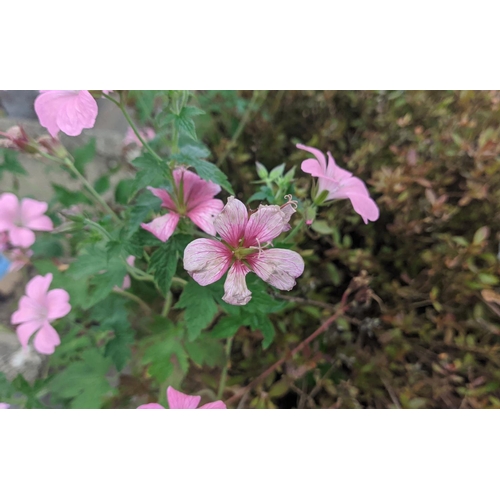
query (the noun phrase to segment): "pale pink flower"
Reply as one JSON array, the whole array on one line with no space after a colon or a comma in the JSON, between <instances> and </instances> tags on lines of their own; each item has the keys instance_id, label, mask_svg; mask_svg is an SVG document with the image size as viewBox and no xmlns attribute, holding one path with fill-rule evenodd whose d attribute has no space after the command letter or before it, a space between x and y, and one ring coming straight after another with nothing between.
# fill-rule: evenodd
<instances>
[{"instance_id":1,"label":"pale pink flower","mask_svg":"<svg viewBox=\"0 0 500 500\"><path fill-rule=\"evenodd\" d=\"M198 408L201 398L200 396L191 396L180 392L169 386L167 390L167 399L170 409L226 409L226 406L221 400L206 404ZM149 403L138 407L137 409L165 409L163 406L157 403Z\"/></svg>"},{"instance_id":2,"label":"pale pink flower","mask_svg":"<svg viewBox=\"0 0 500 500\"><path fill-rule=\"evenodd\" d=\"M8 235L10 242L13 246L26 248L31 246L35 241L35 237L34 230L41 231L51 231L53 228L53 224L50 218L44 214L48 207L47 203L38 201L28 198L23 199L20 203L18 199L13 193L5 193L0 196L0 232L6 231Z\"/></svg>"},{"instance_id":3,"label":"pale pink flower","mask_svg":"<svg viewBox=\"0 0 500 500\"><path fill-rule=\"evenodd\" d=\"M131 286L131 279L129 275L127 274L124 278L121 288L123 290L129 289ZM131 266L134 266L135 262L135 257L133 256L128 256L126 260L127 264Z\"/></svg>"},{"instance_id":4,"label":"pale pink flower","mask_svg":"<svg viewBox=\"0 0 500 500\"><path fill-rule=\"evenodd\" d=\"M142 223L141 227L150 232L163 242L167 241L174 232L181 217L186 216L203 231L211 235L216 235L213 223L214 218L223 209L223 202L213 197L221 191L220 186L212 182L201 179L198 175L181 166L173 171L175 186L174 192L170 193L163 189L147 187L153 194L162 200L162 207L168 209L168 213L155 219L148 224Z\"/></svg>"},{"instance_id":5,"label":"pale pink flower","mask_svg":"<svg viewBox=\"0 0 500 500\"><path fill-rule=\"evenodd\" d=\"M223 300L232 305L246 305L251 299L251 293L246 284L245 277L251 270L268 283L281 290L291 290L295 285L295 279L303 273L304 265L302 257L296 252L286 249L265 248L279 235L290 228L288 223L295 210L295 203L290 201L283 206L272 205L268 206L260 205L258 209L249 216L247 209L243 203L231 196L223 210L214 220L214 226L223 241L204 239L196 239L187 246L184 253L184 267L198 284L206 286L220 279L229 270L225 283Z\"/></svg>"},{"instance_id":6,"label":"pale pink flower","mask_svg":"<svg viewBox=\"0 0 500 500\"><path fill-rule=\"evenodd\" d=\"M142 148L143 145L131 127L129 127L123 142L123 146L128 146L133 145ZM146 142L148 142L154 139L156 135L154 130L150 127L146 127L139 129L139 133L142 139Z\"/></svg>"},{"instance_id":7,"label":"pale pink flower","mask_svg":"<svg viewBox=\"0 0 500 500\"><path fill-rule=\"evenodd\" d=\"M31 152L35 152L37 150L33 146L32 141L24 129L20 126L13 126L8 129L5 133L0 131L0 136L5 137L5 139L0 139L0 147L2 148L13 149L19 151Z\"/></svg>"},{"instance_id":8,"label":"pale pink flower","mask_svg":"<svg viewBox=\"0 0 500 500\"><path fill-rule=\"evenodd\" d=\"M56 346L60 344L60 337L50 323L67 315L71 309L69 302L70 296L64 289L56 289L48 291L53 278L51 273L44 276L36 276L27 283L25 291L26 295L22 296L19 302L18 310L14 312L11 318L11 324L17 325L17 335L22 346L27 347L30 337L35 334L33 346L41 354L52 354Z\"/></svg>"},{"instance_id":9,"label":"pale pink flower","mask_svg":"<svg viewBox=\"0 0 500 500\"><path fill-rule=\"evenodd\" d=\"M318 177L318 197L324 191L328 192L325 202L336 199L349 199L354 209L363 219L366 224L370 221L376 221L379 217L379 209L372 199L363 181L356 177L346 170L337 166L330 152L327 153L328 157L328 164L326 161L324 154L316 148L305 146L301 144L297 144L297 148L304 150L314 155L317 159L308 159L302 162L301 167L302 171L310 174L314 177Z\"/></svg>"},{"instance_id":10,"label":"pale pink flower","mask_svg":"<svg viewBox=\"0 0 500 500\"><path fill-rule=\"evenodd\" d=\"M34 106L41 125L47 128L50 134L55 138L60 130L70 136L79 136L84 128L93 128L98 112L97 103L93 96L86 90L47 90L45 91L40 91L40 95L35 100Z\"/></svg>"},{"instance_id":11,"label":"pale pink flower","mask_svg":"<svg viewBox=\"0 0 500 500\"><path fill-rule=\"evenodd\" d=\"M0 409L9 409L10 407L10 405L6 403L0 403Z\"/></svg>"}]
</instances>

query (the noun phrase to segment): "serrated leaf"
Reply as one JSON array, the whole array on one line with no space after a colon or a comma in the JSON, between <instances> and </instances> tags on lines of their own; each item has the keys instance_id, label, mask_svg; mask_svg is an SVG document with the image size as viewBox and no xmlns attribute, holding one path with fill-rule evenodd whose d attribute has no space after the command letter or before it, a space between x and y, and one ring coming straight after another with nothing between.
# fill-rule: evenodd
<instances>
[{"instance_id":1,"label":"serrated leaf","mask_svg":"<svg viewBox=\"0 0 500 500\"><path fill-rule=\"evenodd\" d=\"M164 295L166 295L170 289L172 279L177 268L178 254L172 240L170 240L158 248L151 256L148 268L148 271L153 274L154 280Z\"/></svg>"},{"instance_id":2,"label":"serrated leaf","mask_svg":"<svg viewBox=\"0 0 500 500\"><path fill-rule=\"evenodd\" d=\"M262 344L263 348L266 349L270 346L274 339L275 335L275 331L274 326L267 315L257 314L250 316L250 326L256 330L260 330L264 338Z\"/></svg>"},{"instance_id":3,"label":"serrated leaf","mask_svg":"<svg viewBox=\"0 0 500 500\"><path fill-rule=\"evenodd\" d=\"M98 349L90 349L82 353L82 360L74 362L63 371L55 375L49 384L53 396L59 399L70 399L70 408L101 408L104 395L110 395L114 392L111 388L106 376L110 366L110 360L103 357Z\"/></svg>"},{"instance_id":4,"label":"serrated leaf","mask_svg":"<svg viewBox=\"0 0 500 500\"><path fill-rule=\"evenodd\" d=\"M224 361L225 356L223 347L220 342L214 339L201 337L195 342L188 342L184 345L188 355L194 363L200 366L207 366L210 368L221 365Z\"/></svg>"},{"instance_id":5,"label":"serrated leaf","mask_svg":"<svg viewBox=\"0 0 500 500\"><path fill-rule=\"evenodd\" d=\"M17 152L5 149L3 152L3 160L0 166L0 179L4 172L9 172L16 175L27 175L26 171L19 161Z\"/></svg>"},{"instance_id":6,"label":"serrated leaf","mask_svg":"<svg viewBox=\"0 0 500 500\"><path fill-rule=\"evenodd\" d=\"M150 222L146 219L151 212L159 212L161 205L161 200L148 191L144 191L137 199L130 212L128 227L128 236L130 236L136 232L142 222Z\"/></svg>"},{"instance_id":7,"label":"serrated leaf","mask_svg":"<svg viewBox=\"0 0 500 500\"><path fill-rule=\"evenodd\" d=\"M217 305L210 289L201 286L192 280L187 283L175 308L180 309L185 308L184 319L185 319L188 332L188 337L189 341L193 341L200 335L202 330L207 327L214 317L217 312Z\"/></svg>"},{"instance_id":8,"label":"serrated leaf","mask_svg":"<svg viewBox=\"0 0 500 500\"><path fill-rule=\"evenodd\" d=\"M138 191L148 186L158 187L161 186L170 186L169 175L170 168L165 162L160 162L147 151L140 156L132 161L132 165L138 169L133 184L133 191Z\"/></svg>"},{"instance_id":9,"label":"serrated leaf","mask_svg":"<svg viewBox=\"0 0 500 500\"><path fill-rule=\"evenodd\" d=\"M225 316L219 320L215 326L210 330L211 337L216 338L228 338L234 336L242 325L244 324L240 316Z\"/></svg>"}]
</instances>

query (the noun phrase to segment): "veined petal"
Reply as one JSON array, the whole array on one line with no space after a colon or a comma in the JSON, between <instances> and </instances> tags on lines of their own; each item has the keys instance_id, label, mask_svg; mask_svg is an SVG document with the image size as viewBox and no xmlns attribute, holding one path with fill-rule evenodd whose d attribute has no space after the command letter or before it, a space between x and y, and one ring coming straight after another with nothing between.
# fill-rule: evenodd
<instances>
[{"instance_id":1,"label":"veined petal","mask_svg":"<svg viewBox=\"0 0 500 500\"><path fill-rule=\"evenodd\" d=\"M221 213L214 219L214 226L217 232L222 238L226 242L233 247L237 247L244 233L248 218L248 211L244 204L233 196L230 196Z\"/></svg>"},{"instance_id":2,"label":"veined petal","mask_svg":"<svg viewBox=\"0 0 500 500\"><path fill-rule=\"evenodd\" d=\"M14 227L15 227L15 223L18 216L19 208L19 200L14 194L10 193L5 193L0 196L0 231L5 231L9 230Z\"/></svg>"},{"instance_id":3,"label":"veined petal","mask_svg":"<svg viewBox=\"0 0 500 500\"><path fill-rule=\"evenodd\" d=\"M201 203L194 208L187 212L187 216L201 229L205 232L213 236L217 235L214 225L214 218L223 210L223 201L216 199L209 199Z\"/></svg>"},{"instance_id":4,"label":"veined petal","mask_svg":"<svg viewBox=\"0 0 500 500\"><path fill-rule=\"evenodd\" d=\"M233 305L246 305L251 299L251 293L246 284L246 274L251 271L240 261L236 261L229 271L224 286L225 295L221 298L226 302Z\"/></svg>"},{"instance_id":5,"label":"veined petal","mask_svg":"<svg viewBox=\"0 0 500 500\"><path fill-rule=\"evenodd\" d=\"M233 256L231 251L225 245L218 241L208 239L200 238L188 244L184 252L183 262L185 269L198 284L205 286L215 282L221 278L229 267Z\"/></svg>"},{"instance_id":6,"label":"veined petal","mask_svg":"<svg viewBox=\"0 0 500 500\"><path fill-rule=\"evenodd\" d=\"M221 190L220 186L212 182L200 178L198 175L191 171L186 169L176 169L174 172L174 178L179 178L178 184L182 178L183 188L183 199L188 212L194 209L203 203L214 198Z\"/></svg>"},{"instance_id":7,"label":"veined petal","mask_svg":"<svg viewBox=\"0 0 500 500\"><path fill-rule=\"evenodd\" d=\"M68 99L63 103L61 100L61 105L56 119L57 125L61 131L70 136L79 136L84 128L93 128L98 112L97 102L87 90L81 90L75 95Z\"/></svg>"},{"instance_id":8,"label":"veined petal","mask_svg":"<svg viewBox=\"0 0 500 500\"><path fill-rule=\"evenodd\" d=\"M325 175L327 167L326 160L324 154L319 150L315 148L306 146L301 144L297 144L296 147L312 154L315 156L320 168L319 175ZM309 168L313 168L316 172L317 167L312 164L309 160L306 160L302 163L301 168L304 172L311 173L311 175L317 175L307 170L305 170L304 167Z\"/></svg>"},{"instance_id":9,"label":"veined petal","mask_svg":"<svg viewBox=\"0 0 500 500\"><path fill-rule=\"evenodd\" d=\"M42 327L35 336L33 344L34 348L39 352L47 355L52 354L55 350L56 346L60 345L60 338L58 334L54 328L46 320Z\"/></svg>"},{"instance_id":10,"label":"veined petal","mask_svg":"<svg viewBox=\"0 0 500 500\"><path fill-rule=\"evenodd\" d=\"M71 310L71 306L69 303L70 296L69 296L68 292L62 289L55 289L48 292L45 300L45 304L47 309L47 320L53 320L61 318L67 315Z\"/></svg>"},{"instance_id":11,"label":"veined petal","mask_svg":"<svg viewBox=\"0 0 500 500\"><path fill-rule=\"evenodd\" d=\"M296 252L286 249L267 249L260 252L248 256L247 260L253 271L264 281L281 290L291 290L296 284L295 279L303 273L304 269L304 262L301 256Z\"/></svg>"},{"instance_id":12,"label":"veined petal","mask_svg":"<svg viewBox=\"0 0 500 500\"><path fill-rule=\"evenodd\" d=\"M141 405L136 409L165 409L163 406L157 403L151 403L147 404Z\"/></svg>"},{"instance_id":13,"label":"veined petal","mask_svg":"<svg viewBox=\"0 0 500 500\"><path fill-rule=\"evenodd\" d=\"M40 275L36 276L27 283L26 288L26 295L40 305L44 305L47 292L54 276L50 273L46 274L48 275L42 276Z\"/></svg>"},{"instance_id":14,"label":"veined petal","mask_svg":"<svg viewBox=\"0 0 500 500\"><path fill-rule=\"evenodd\" d=\"M174 211L176 210L176 205L171 196L169 192L164 189L158 188L148 187L147 189L154 195L159 198L162 202L162 207L167 208Z\"/></svg>"},{"instance_id":15,"label":"veined petal","mask_svg":"<svg viewBox=\"0 0 500 500\"><path fill-rule=\"evenodd\" d=\"M179 221L180 216L174 212L170 212L162 216L154 219L149 224L142 223L141 226L144 229L150 232L163 242L165 242L168 240L175 230Z\"/></svg>"},{"instance_id":16,"label":"veined petal","mask_svg":"<svg viewBox=\"0 0 500 500\"><path fill-rule=\"evenodd\" d=\"M280 207L276 205L260 205L257 211L250 216L244 234L244 243L245 247L254 246L270 242L275 238L281 234L284 230L289 228L288 221L290 218L286 212L282 211Z\"/></svg>"},{"instance_id":17,"label":"veined petal","mask_svg":"<svg viewBox=\"0 0 500 500\"><path fill-rule=\"evenodd\" d=\"M221 401L216 401L214 402L208 403L198 408L199 409L227 409L226 404Z\"/></svg>"},{"instance_id":18,"label":"veined petal","mask_svg":"<svg viewBox=\"0 0 500 500\"><path fill-rule=\"evenodd\" d=\"M169 386L167 389L167 398L169 405L169 409L196 409L201 399L201 396L193 396L187 395L181 392L174 389L173 387Z\"/></svg>"}]
</instances>

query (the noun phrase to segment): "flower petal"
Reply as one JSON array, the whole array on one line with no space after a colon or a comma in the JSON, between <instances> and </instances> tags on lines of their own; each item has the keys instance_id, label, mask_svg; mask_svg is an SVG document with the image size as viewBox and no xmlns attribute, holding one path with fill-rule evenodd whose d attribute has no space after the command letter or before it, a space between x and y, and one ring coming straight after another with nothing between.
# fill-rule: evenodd
<instances>
[{"instance_id":1,"label":"flower petal","mask_svg":"<svg viewBox=\"0 0 500 500\"><path fill-rule=\"evenodd\" d=\"M43 215L38 217L31 220L24 224L27 228L34 230L41 231L52 231L54 228L52 220L47 216Z\"/></svg>"},{"instance_id":2,"label":"flower petal","mask_svg":"<svg viewBox=\"0 0 500 500\"><path fill-rule=\"evenodd\" d=\"M5 231L9 230L14 227L15 227L15 223L18 216L19 208L19 200L14 194L10 193L5 193L0 196L0 231Z\"/></svg>"},{"instance_id":3,"label":"flower petal","mask_svg":"<svg viewBox=\"0 0 500 500\"><path fill-rule=\"evenodd\" d=\"M310 160L306 160L302 163L301 168L304 172L310 173L312 175L317 175L308 170L311 169L320 173L318 175L325 175L327 167L326 160L324 154L319 150L315 148L306 146L301 144L297 144L296 147L303 150L313 154L316 158L318 165L314 165Z\"/></svg>"},{"instance_id":4,"label":"flower petal","mask_svg":"<svg viewBox=\"0 0 500 500\"><path fill-rule=\"evenodd\" d=\"M183 190L183 200L188 212L194 209L203 203L214 198L221 190L221 187L213 182L202 179L196 174L193 172L184 168L179 168L174 170L174 178L179 186L182 178Z\"/></svg>"},{"instance_id":5,"label":"flower petal","mask_svg":"<svg viewBox=\"0 0 500 500\"><path fill-rule=\"evenodd\" d=\"M167 208L174 211L176 210L176 205L172 198L170 194L167 190L159 188L147 187L148 190L162 201L162 207Z\"/></svg>"},{"instance_id":6,"label":"flower petal","mask_svg":"<svg viewBox=\"0 0 500 500\"><path fill-rule=\"evenodd\" d=\"M163 406L157 403L151 403L147 404L141 405L136 409L165 409Z\"/></svg>"},{"instance_id":7,"label":"flower petal","mask_svg":"<svg viewBox=\"0 0 500 500\"><path fill-rule=\"evenodd\" d=\"M42 276L40 275L36 276L29 281L26 286L26 295L32 299L37 303L41 305L44 305L47 292L54 276L50 273L46 274L48 275Z\"/></svg>"},{"instance_id":8,"label":"flower petal","mask_svg":"<svg viewBox=\"0 0 500 500\"><path fill-rule=\"evenodd\" d=\"M17 247L26 248L30 247L34 243L36 239L35 235L32 230L25 228L13 226L8 232L10 241L12 245Z\"/></svg>"},{"instance_id":9,"label":"flower petal","mask_svg":"<svg viewBox=\"0 0 500 500\"><path fill-rule=\"evenodd\" d=\"M169 405L169 409L196 409L201 399L201 396L193 396L187 395L181 392L176 390L170 386L167 389L167 398Z\"/></svg>"},{"instance_id":10,"label":"flower petal","mask_svg":"<svg viewBox=\"0 0 500 500\"><path fill-rule=\"evenodd\" d=\"M47 211L48 207L47 203L28 198L24 198L21 202L20 208L20 212L21 218L23 225L26 225L29 220L35 219L42 215Z\"/></svg>"},{"instance_id":11,"label":"flower petal","mask_svg":"<svg viewBox=\"0 0 500 500\"><path fill-rule=\"evenodd\" d=\"M236 261L229 271L224 286L225 295L221 298L226 302L233 305L246 305L251 299L252 294L246 284L246 274L251 270L240 261Z\"/></svg>"},{"instance_id":12,"label":"flower petal","mask_svg":"<svg viewBox=\"0 0 500 500\"><path fill-rule=\"evenodd\" d=\"M47 310L47 320L53 320L61 318L67 315L71 310L71 306L69 303L70 297L67 291L60 289L53 289L47 293L45 303Z\"/></svg>"},{"instance_id":13,"label":"flower petal","mask_svg":"<svg viewBox=\"0 0 500 500\"><path fill-rule=\"evenodd\" d=\"M208 403L198 408L199 409L227 409L226 404L221 401L216 401L214 402Z\"/></svg>"},{"instance_id":14,"label":"flower petal","mask_svg":"<svg viewBox=\"0 0 500 500\"><path fill-rule=\"evenodd\" d=\"M248 218L248 211L244 204L233 196L230 196L221 213L214 219L214 227L223 240L233 247L237 247L244 233Z\"/></svg>"},{"instance_id":15,"label":"flower petal","mask_svg":"<svg viewBox=\"0 0 500 500\"><path fill-rule=\"evenodd\" d=\"M223 276L229 267L233 256L231 251L225 245L218 241L201 238L189 243L184 252L183 260L185 269L198 284L205 286L215 282Z\"/></svg>"},{"instance_id":16,"label":"flower petal","mask_svg":"<svg viewBox=\"0 0 500 500\"><path fill-rule=\"evenodd\" d=\"M355 194L351 194L349 198L355 211L361 216L366 225L370 221L376 221L379 217L380 213L377 205L371 198Z\"/></svg>"},{"instance_id":17,"label":"flower petal","mask_svg":"<svg viewBox=\"0 0 500 500\"><path fill-rule=\"evenodd\" d=\"M328 159L328 165L326 171L326 176L336 180L340 182L351 177L352 177L352 173L338 166L330 152L327 153Z\"/></svg>"},{"instance_id":18,"label":"flower petal","mask_svg":"<svg viewBox=\"0 0 500 500\"><path fill-rule=\"evenodd\" d=\"M22 296L19 302L18 309L12 314L11 319L11 324L17 324L30 321L37 320L44 312L44 308L34 300L26 296Z\"/></svg>"},{"instance_id":19,"label":"flower petal","mask_svg":"<svg viewBox=\"0 0 500 500\"><path fill-rule=\"evenodd\" d=\"M43 320L33 320L31 321L25 322L19 325L16 330L17 335L20 342L23 347L27 347L30 337L36 332L43 326Z\"/></svg>"},{"instance_id":20,"label":"flower petal","mask_svg":"<svg viewBox=\"0 0 500 500\"><path fill-rule=\"evenodd\" d=\"M284 231L289 228L288 221L290 218L287 213L281 210L280 206L274 205L264 206L266 205L260 205L257 211L250 216L244 234L244 243L245 247L254 246L270 242Z\"/></svg>"},{"instance_id":21,"label":"flower petal","mask_svg":"<svg viewBox=\"0 0 500 500\"><path fill-rule=\"evenodd\" d=\"M291 290L296 284L295 279L303 273L304 269L304 262L301 256L296 252L286 249L267 249L258 253L248 256L247 260L253 271L264 281L281 290Z\"/></svg>"},{"instance_id":22,"label":"flower petal","mask_svg":"<svg viewBox=\"0 0 500 500\"><path fill-rule=\"evenodd\" d=\"M216 199L210 199L201 203L197 206L189 211L188 210L187 216L201 229L210 235L215 236L216 232L214 225L214 218L223 210L223 201Z\"/></svg>"},{"instance_id":23,"label":"flower petal","mask_svg":"<svg viewBox=\"0 0 500 500\"><path fill-rule=\"evenodd\" d=\"M54 352L56 346L60 345L60 338L56 330L46 321L38 332L35 336L33 345L36 350L42 354L50 355Z\"/></svg>"},{"instance_id":24,"label":"flower petal","mask_svg":"<svg viewBox=\"0 0 500 500\"><path fill-rule=\"evenodd\" d=\"M47 129L52 137L56 137L60 129L57 123L57 117L60 109L61 101L75 94L75 91L41 91L40 95L35 99L34 106L35 110L41 125Z\"/></svg>"},{"instance_id":25,"label":"flower petal","mask_svg":"<svg viewBox=\"0 0 500 500\"><path fill-rule=\"evenodd\" d=\"M180 217L176 212L170 212L162 216L154 219L149 224L142 223L141 226L144 229L150 232L163 242L165 242L168 240L175 230L179 221Z\"/></svg>"}]
</instances>

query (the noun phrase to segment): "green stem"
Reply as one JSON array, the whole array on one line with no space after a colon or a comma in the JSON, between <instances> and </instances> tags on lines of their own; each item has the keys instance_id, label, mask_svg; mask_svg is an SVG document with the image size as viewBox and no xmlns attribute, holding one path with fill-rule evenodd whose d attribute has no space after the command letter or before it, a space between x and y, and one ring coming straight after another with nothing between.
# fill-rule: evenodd
<instances>
[{"instance_id":1,"label":"green stem","mask_svg":"<svg viewBox=\"0 0 500 500\"><path fill-rule=\"evenodd\" d=\"M84 219L85 224L95 228L96 229L103 235L106 239L111 240L112 238L108 231L103 227L99 224L89 219Z\"/></svg>"},{"instance_id":2,"label":"green stem","mask_svg":"<svg viewBox=\"0 0 500 500\"><path fill-rule=\"evenodd\" d=\"M243 131L248 122L253 111L256 111L263 103L267 95L268 91L265 91L261 94L260 91L254 91L250 102L236 130L226 148L224 152L217 162L217 166L221 166L224 162L232 149L236 144L236 142ZM260 95L264 96L262 100L255 108L255 110L253 109Z\"/></svg>"},{"instance_id":3,"label":"green stem","mask_svg":"<svg viewBox=\"0 0 500 500\"><path fill-rule=\"evenodd\" d=\"M134 132L136 136L142 144L144 148L148 150L153 157L160 162L163 162L163 160L151 147L142 137L126 109L126 105L122 100L118 101L108 95L103 96L112 102L119 107L126 120Z\"/></svg>"},{"instance_id":4,"label":"green stem","mask_svg":"<svg viewBox=\"0 0 500 500\"><path fill-rule=\"evenodd\" d=\"M126 291L119 288L116 288L112 291L117 294L127 298L135 302L140 305L143 310L148 314L151 314L152 311L150 307L141 299L137 296L131 293Z\"/></svg>"},{"instance_id":5,"label":"green stem","mask_svg":"<svg viewBox=\"0 0 500 500\"><path fill-rule=\"evenodd\" d=\"M293 229L285 238L282 242L282 243L286 243L286 242L294 237L302 227L304 223L304 219L301 219L299 222Z\"/></svg>"},{"instance_id":6,"label":"green stem","mask_svg":"<svg viewBox=\"0 0 500 500\"><path fill-rule=\"evenodd\" d=\"M225 351L226 355L226 364L223 369L221 375L219 386L217 394L217 399L220 400L223 396L227 380L227 376L230 363L231 350L234 337L231 337L227 339Z\"/></svg>"},{"instance_id":7,"label":"green stem","mask_svg":"<svg viewBox=\"0 0 500 500\"><path fill-rule=\"evenodd\" d=\"M172 305L173 299L173 294L169 291L167 294L165 301L164 306L160 315L166 318L168 315Z\"/></svg>"},{"instance_id":8,"label":"green stem","mask_svg":"<svg viewBox=\"0 0 500 500\"><path fill-rule=\"evenodd\" d=\"M110 216L117 222L121 222L117 215L115 213L87 180L77 169L74 164L69 158L64 158L64 165L68 167L73 174L80 180L95 199Z\"/></svg>"}]
</instances>

